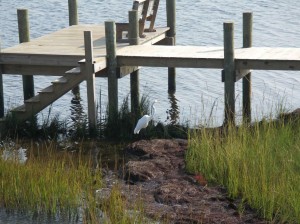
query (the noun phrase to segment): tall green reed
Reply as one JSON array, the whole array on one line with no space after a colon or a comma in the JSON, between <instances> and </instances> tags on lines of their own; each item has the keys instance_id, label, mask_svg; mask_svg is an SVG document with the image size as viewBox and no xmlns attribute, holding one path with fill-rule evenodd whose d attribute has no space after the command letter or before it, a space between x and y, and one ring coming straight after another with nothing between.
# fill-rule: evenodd
<instances>
[{"instance_id":1,"label":"tall green reed","mask_svg":"<svg viewBox=\"0 0 300 224\"><path fill-rule=\"evenodd\" d=\"M233 126L229 126L225 133L221 131L208 131L204 129L200 132L190 133L189 146L186 157L188 170L194 172L201 172L212 183L220 184L226 186L231 197L240 197L259 212L263 217L273 221L288 222L295 223L300 220L300 178L299 170L300 168L300 120L291 122L275 121L268 122L263 121L251 127L244 125L237 128Z\"/></svg>"}]
</instances>

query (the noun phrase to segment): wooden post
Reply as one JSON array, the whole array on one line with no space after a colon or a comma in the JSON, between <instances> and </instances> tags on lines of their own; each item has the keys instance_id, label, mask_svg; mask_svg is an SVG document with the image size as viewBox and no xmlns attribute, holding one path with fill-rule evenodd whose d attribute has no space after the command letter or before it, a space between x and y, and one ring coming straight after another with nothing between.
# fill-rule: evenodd
<instances>
[{"instance_id":1,"label":"wooden post","mask_svg":"<svg viewBox=\"0 0 300 224\"><path fill-rule=\"evenodd\" d=\"M18 9L17 12L18 21L19 37L19 42L21 43L30 41L29 27L28 10L26 9ZM22 76L23 84L23 89L24 101L34 96L34 80L32 75L24 75Z\"/></svg>"},{"instance_id":2,"label":"wooden post","mask_svg":"<svg viewBox=\"0 0 300 224\"><path fill-rule=\"evenodd\" d=\"M139 69L137 69L137 70L131 73L130 76L130 81L131 101L131 110L134 114L136 118L140 116L140 109L139 100L140 102L139 95L140 95L139 90ZM130 45L138 45L139 43L139 24L138 11L134 10L133 11L129 11L129 33L128 31Z\"/></svg>"},{"instance_id":3,"label":"wooden post","mask_svg":"<svg viewBox=\"0 0 300 224\"><path fill-rule=\"evenodd\" d=\"M173 38L173 40L170 45L176 45L176 0L168 0L166 1L167 19L167 25L170 29L167 32L167 36ZM174 93L176 90L176 69L174 68L168 68L168 92L170 93Z\"/></svg>"},{"instance_id":4,"label":"wooden post","mask_svg":"<svg viewBox=\"0 0 300 224\"><path fill-rule=\"evenodd\" d=\"M78 15L77 4L77 0L68 0L69 19L69 26L76 25L78 25ZM72 92L74 96L74 98L72 99L79 100L80 98L80 90L79 85L74 87L73 86Z\"/></svg>"},{"instance_id":5,"label":"wooden post","mask_svg":"<svg viewBox=\"0 0 300 224\"><path fill-rule=\"evenodd\" d=\"M113 21L106 21L105 24L106 49L107 55L107 63L108 69L107 67L108 81L108 91L109 111L109 115L113 115L110 117L114 117L117 114L118 110L118 87L117 70L116 49L116 31L115 22Z\"/></svg>"},{"instance_id":6,"label":"wooden post","mask_svg":"<svg viewBox=\"0 0 300 224\"><path fill-rule=\"evenodd\" d=\"M84 31L84 36L85 56L85 71L84 71L86 76L87 90L88 110L88 117L89 123L90 135L95 134L96 126L96 112L95 91L95 77L93 65L93 51L92 32L90 31Z\"/></svg>"},{"instance_id":7,"label":"wooden post","mask_svg":"<svg viewBox=\"0 0 300 224\"><path fill-rule=\"evenodd\" d=\"M77 0L68 0L69 17L69 26L76 25L78 25L78 19Z\"/></svg>"},{"instance_id":8,"label":"wooden post","mask_svg":"<svg viewBox=\"0 0 300 224\"><path fill-rule=\"evenodd\" d=\"M251 72L250 72L245 76L243 78L243 120L246 124L251 122ZM243 13L243 47L246 48L252 47L252 25L253 17L251 12L245 12L247 13Z\"/></svg>"},{"instance_id":9,"label":"wooden post","mask_svg":"<svg viewBox=\"0 0 300 224\"><path fill-rule=\"evenodd\" d=\"M225 117L224 124L226 125L231 124L235 125L235 70L234 49L234 23L230 22L226 23L225 22L223 26L224 28L224 57L225 85L224 93L225 103Z\"/></svg>"},{"instance_id":10,"label":"wooden post","mask_svg":"<svg viewBox=\"0 0 300 224\"><path fill-rule=\"evenodd\" d=\"M3 79L2 70L2 66L0 63L0 118L4 117L4 102L3 87ZM1 51L1 45L0 47L0 53Z\"/></svg>"}]
</instances>

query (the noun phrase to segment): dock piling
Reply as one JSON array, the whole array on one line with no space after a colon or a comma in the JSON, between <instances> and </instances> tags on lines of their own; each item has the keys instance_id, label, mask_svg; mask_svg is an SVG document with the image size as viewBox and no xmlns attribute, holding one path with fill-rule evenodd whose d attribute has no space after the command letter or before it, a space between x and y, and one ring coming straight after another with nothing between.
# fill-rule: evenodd
<instances>
[{"instance_id":1,"label":"dock piling","mask_svg":"<svg viewBox=\"0 0 300 224\"><path fill-rule=\"evenodd\" d=\"M106 21L105 24L105 32L106 44L107 64L108 86L109 115L112 117L117 114L118 110L118 86L117 71L117 67L116 46L116 29L115 22L113 21Z\"/></svg>"},{"instance_id":2,"label":"dock piling","mask_svg":"<svg viewBox=\"0 0 300 224\"><path fill-rule=\"evenodd\" d=\"M26 9L17 9L18 24L19 36L19 42L21 43L30 41L29 27L28 10ZM32 75L22 75L23 85L23 89L24 101L34 96L34 80Z\"/></svg>"},{"instance_id":3,"label":"dock piling","mask_svg":"<svg viewBox=\"0 0 300 224\"><path fill-rule=\"evenodd\" d=\"M78 25L78 19L77 0L68 0L69 17L69 26L76 25Z\"/></svg>"},{"instance_id":4,"label":"dock piling","mask_svg":"<svg viewBox=\"0 0 300 224\"><path fill-rule=\"evenodd\" d=\"M167 25L170 29L167 32L167 37L171 37L173 40L168 43L171 45L176 45L176 0L166 0L167 20ZM170 67L169 69L168 67L168 92L170 93L174 93L176 90L176 70L174 67Z\"/></svg>"},{"instance_id":5,"label":"dock piling","mask_svg":"<svg viewBox=\"0 0 300 224\"><path fill-rule=\"evenodd\" d=\"M78 25L78 13L77 0L68 0L69 19L69 26L76 25ZM74 96L75 99L80 99L80 89L79 85L74 87L73 86L72 92Z\"/></svg>"},{"instance_id":6,"label":"dock piling","mask_svg":"<svg viewBox=\"0 0 300 224\"><path fill-rule=\"evenodd\" d=\"M90 31L84 31L84 36L85 56L85 71L87 87L87 93L88 109L88 113L89 127L90 133L92 136L95 132L96 126L96 112L95 91L95 76L93 66L93 51L92 32Z\"/></svg>"},{"instance_id":7,"label":"dock piling","mask_svg":"<svg viewBox=\"0 0 300 224\"><path fill-rule=\"evenodd\" d=\"M251 72L250 72L245 76L243 78L243 120L246 124L251 122ZM252 25L253 17L252 12L247 12L243 13L243 47L246 48L252 47Z\"/></svg>"},{"instance_id":8,"label":"dock piling","mask_svg":"<svg viewBox=\"0 0 300 224\"><path fill-rule=\"evenodd\" d=\"M130 82L131 102L131 112L134 113L134 114L137 119L140 115L140 107L139 100L140 102L139 83L139 69L137 69L137 70L131 73L130 76ZM139 43L139 24L138 11L134 10L130 11L129 12L129 30L128 34L129 42L130 45L138 45Z\"/></svg>"},{"instance_id":9,"label":"dock piling","mask_svg":"<svg viewBox=\"0 0 300 224\"><path fill-rule=\"evenodd\" d=\"M0 118L4 117L4 102L3 87L3 77L2 70L2 66L0 63ZM1 51L1 45L0 47L0 53Z\"/></svg>"},{"instance_id":10,"label":"dock piling","mask_svg":"<svg viewBox=\"0 0 300 224\"><path fill-rule=\"evenodd\" d=\"M234 23L232 22L227 22L223 24L224 32L224 69L225 75L224 90L225 114L224 125L233 124L234 126L235 122L235 72L234 39Z\"/></svg>"}]
</instances>

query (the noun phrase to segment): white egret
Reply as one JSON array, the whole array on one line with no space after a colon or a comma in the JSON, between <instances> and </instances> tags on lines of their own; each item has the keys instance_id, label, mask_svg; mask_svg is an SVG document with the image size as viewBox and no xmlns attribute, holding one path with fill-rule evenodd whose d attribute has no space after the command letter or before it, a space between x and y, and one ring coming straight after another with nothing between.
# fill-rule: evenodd
<instances>
[{"instance_id":1,"label":"white egret","mask_svg":"<svg viewBox=\"0 0 300 224\"><path fill-rule=\"evenodd\" d=\"M134 134L139 134L139 133L142 128L146 128L147 127L149 122L153 119L154 115L155 115L156 109L154 106L154 104L158 102L158 100L155 100L152 104L151 111L151 115L145 115L141 118L138 121L136 126L134 130Z\"/></svg>"}]
</instances>

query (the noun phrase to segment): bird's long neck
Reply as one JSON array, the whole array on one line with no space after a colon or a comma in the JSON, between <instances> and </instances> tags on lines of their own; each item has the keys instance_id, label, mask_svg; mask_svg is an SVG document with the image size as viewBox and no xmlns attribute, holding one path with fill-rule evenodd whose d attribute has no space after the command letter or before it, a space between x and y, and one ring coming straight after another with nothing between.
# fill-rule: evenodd
<instances>
[{"instance_id":1,"label":"bird's long neck","mask_svg":"<svg viewBox=\"0 0 300 224\"><path fill-rule=\"evenodd\" d=\"M156 107L155 109L154 104L157 102L153 102L152 104L151 111L151 118L153 118L156 112Z\"/></svg>"}]
</instances>

